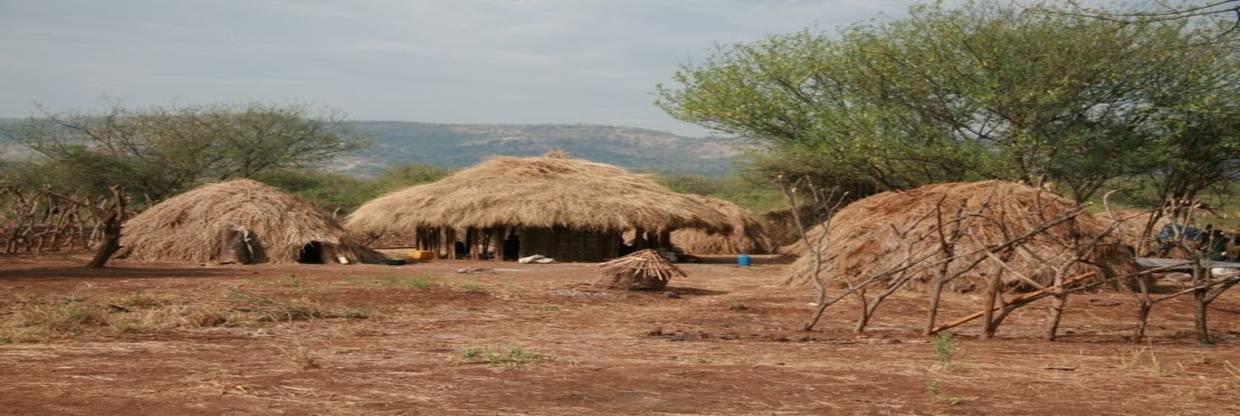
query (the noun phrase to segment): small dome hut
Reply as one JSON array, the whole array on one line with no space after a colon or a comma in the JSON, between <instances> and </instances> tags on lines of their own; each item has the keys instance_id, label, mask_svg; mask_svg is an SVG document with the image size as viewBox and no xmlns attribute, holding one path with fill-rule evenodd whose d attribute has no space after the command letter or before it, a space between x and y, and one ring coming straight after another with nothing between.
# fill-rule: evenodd
<instances>
[{"instance_id":1,"label":"small dome hut","mask_svg":"<svg viewBox=\"0 0 1240 416\"><path fill-rule=\"evenodd\" d=\"M767 254L773 250L774 244L760 221L746 210L738 205L716 198L701 196L692 196L704 204L713 206L729 218L731 228L730 232L714 232L698 229L681 229L672 232L670 237L673 245L690 254L712 255L731 254Z\"/></svg>"},{"instance_id":2,"label":"small dome hut","mask_svg":"<svg viewBox=\"0 0 1240 416\"><path fill-rule=\"evenodd\" d=\"M148 261L160 261L234 263L353 263L378 259L380 255L363 246L353 238L330 217L305 200L254 180L239 179L205 185L173 197L150 208L124 223L118 258Z\"/></svg>"},{"instance_id":3,"label":"small dome hut","mask_svg":"<svg viewBox=\"0 0 1240 416\"><path fill-rule=\"evenodd\" d=\"M1043 223L1075 208L1076 204L1048 191L1011 182L983 181L979 182L933 184L911 190L880 193L851 203L836 213L822 247L822 276L827 279L859 281L881 272L894 269L907 257L905 252L928 253L927 264L945 259L937 247L941 243L937 231L938 211L948 223L962 207L967 216L960 224L961 236L955 246L955 255L966 255L949 263L949 274L965 271L947 287L961 292L985 286L987 277L1002 274L1008 287L1023 284L995 262L985 260L979 249L1003 244L1009 237L1030 233ZM1006 263L1013 270L1041 284L1050 284L1054 275L1052 268L1064 265L1070 248L1064 241L1102 239L1086 256L1089 264L1076 263L1068 269L1071 276L1097 270L1100 276L1129 274L1137 270L1133 255L1114 236L1105 236L1108 224L1088 214L1083 214L1040 233L1009 253ZM793 278L808 278L812 266L811 256L803 255L791 267ZM938 267L914 267L912 282L929 282L937 272ZM809 238L815 241L823 235L819 225L810 231ZM806 254L806 249L799 243L784 248ZM910 230L903 241L894 230ZM978 266L969 270L965 267L976 262Z\"/></svg>"}]
</instances>

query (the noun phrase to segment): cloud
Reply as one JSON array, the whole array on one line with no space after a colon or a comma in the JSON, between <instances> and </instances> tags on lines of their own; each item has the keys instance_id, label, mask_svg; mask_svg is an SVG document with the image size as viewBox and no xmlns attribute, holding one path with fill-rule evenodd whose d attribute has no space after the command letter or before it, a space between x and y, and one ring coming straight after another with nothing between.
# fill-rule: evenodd
<instances>
[{"instance_id":1,"label":"cloud","mask_svg":"<svg viewBox=\"0 0 1240 416\"><path fill-rule=\"evenodd\" d=\"M102 96L118 97L133 105L250 101L292 101L337 108L354 118L447 122L555 123L572 122L631 125L700 135L701 129L671 119L651 104L654 84L668 80L681 63L706 56L714 45L753 40L814 25L825 28L862 20L902 14L909 2L776 0L664 1L519 0L435 1L370 0L353 2L224 0L205 2L51 0L0 3L0 79L0 117L27 116L32 102L41 102L54 109L87 109L98 105Z\"/></svg>"}]
</instances>

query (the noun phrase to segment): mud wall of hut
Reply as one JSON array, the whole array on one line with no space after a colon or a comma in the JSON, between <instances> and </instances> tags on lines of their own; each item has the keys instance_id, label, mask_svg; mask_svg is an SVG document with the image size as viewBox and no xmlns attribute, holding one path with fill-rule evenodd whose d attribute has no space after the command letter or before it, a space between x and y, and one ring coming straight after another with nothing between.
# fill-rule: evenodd
<instances>
[{"instance_id":1,"label":"mud wall of hut","mask_svg":"<svg viewBox=\"0 0 1240 416\"><path fill-rule=\"evenodd\" d=\"M520 235L520 252L522 257L538 254L550 257L560 261L579 262L596 262L618 257L620 252L621 234L616 232L577 230L572 230L562 227L555 227L548 229L523 229Z\"/></svg>"}]
</instances>

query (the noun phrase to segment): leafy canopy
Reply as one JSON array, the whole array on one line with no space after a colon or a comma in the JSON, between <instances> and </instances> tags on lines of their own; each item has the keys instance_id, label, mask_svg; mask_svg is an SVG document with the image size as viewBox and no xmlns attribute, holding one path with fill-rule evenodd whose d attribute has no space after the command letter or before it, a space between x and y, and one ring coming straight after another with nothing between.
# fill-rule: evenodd
<instances>
[{"instance_id":1,"label":"leafy canopy","mask_svg":"<svg viewBox=\"0 0 1240 416\"><path fill-rule=\"evenodd\" d=\"M1237 96L1234 46L1212 41L1221 29L1175 21L1137 25L982 2L950 8L937 3L914 6L905 20L852 26L833 36L808 30L720 48L703 63L685 65L674 77L674 86L658 86L658 104L674 117L718 131L764 140L772 150L753 168L768 175L809 176L821 184L838 185L858 195L936 182L990 178L1059 183L1083 201L1112 179L1164 170L1178 163L1195 163L1172 150L1185 147L1180 136L1199 129L1221 133L1214 140L1236 140L1221 120L1233 116Z\"/></svg>"}]
</instances>

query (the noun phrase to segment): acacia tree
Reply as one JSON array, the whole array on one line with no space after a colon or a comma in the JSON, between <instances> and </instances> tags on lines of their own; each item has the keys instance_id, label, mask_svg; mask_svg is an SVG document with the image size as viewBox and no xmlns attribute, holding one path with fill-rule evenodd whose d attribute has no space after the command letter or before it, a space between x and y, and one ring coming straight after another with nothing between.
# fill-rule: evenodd
<instances>
[{"instance_id":1,"label":"acacia tree","mask_svg":"<svg viewBox=\"0 0 1240 416\"><path fill-rule=\"evenodd\" d=\"M1078 200L1086 200L1113 178L1149 172L1160 164L1159 117L1149 110L1156 95L1185 96L1193 93L1169 88L1165 80L1177 76L1181 64L1205 48L1216 58L1235 54L1225 45L1200 43L1218 31L1178 21L1131 25L1079 16L1043 13L1030 9L973 2L956 9L937 4L914 6L910 18L882 24L853 26L835 36L805 31L722 48L701 64L684 66L675 76L675 87L659 86L659 104L674 117L726 133L750 136L770 143L773 151L767 164L777 173L784 168L821 176L820 183L851 184L874 191L907 188L930 182L984 178L1059 182ZM1200 67L1213 75L1235 72L1215 63Z\"/></svg>"},{"instance_id":2,"label":"acacia tree","mask_svg":"<svg viewBox=\"0 0 1240 416\"><path fill-rule=\"evenodd\" d=\"M45 158L51 173L64 172L97 184L95 193L104 193L109 185L120 185L135 195L142 195L151 200L160 200L202 180L257 176L274 170L315 165L365 145L365 140L341 134L336 114L320 114L301 106L256 104L155 108L134 111L115 104L104 112L72 113L55 113L39 108L40 114L5 130L6 134Z\"/></svg>"},{"instance_id":3,"label":"acacia tree","mask_svg":"<svg viewBox=\"0 0 1240 416\"><path fill-rule=\"evenodd\" d=\"M1170 4L1162 1L1156 2L1152 8L1118 12L1085 6L1079 0L1067 0L1068 7L1048 8L1050 12L1072 14L1127 24L1140 24L1176 20L1208 20L1226 25L1228 29L1221 34L1225 35L1240 28L1240 0L1209 0L1187 1L1180 4Z\"/></svg>"}]
</instances>

